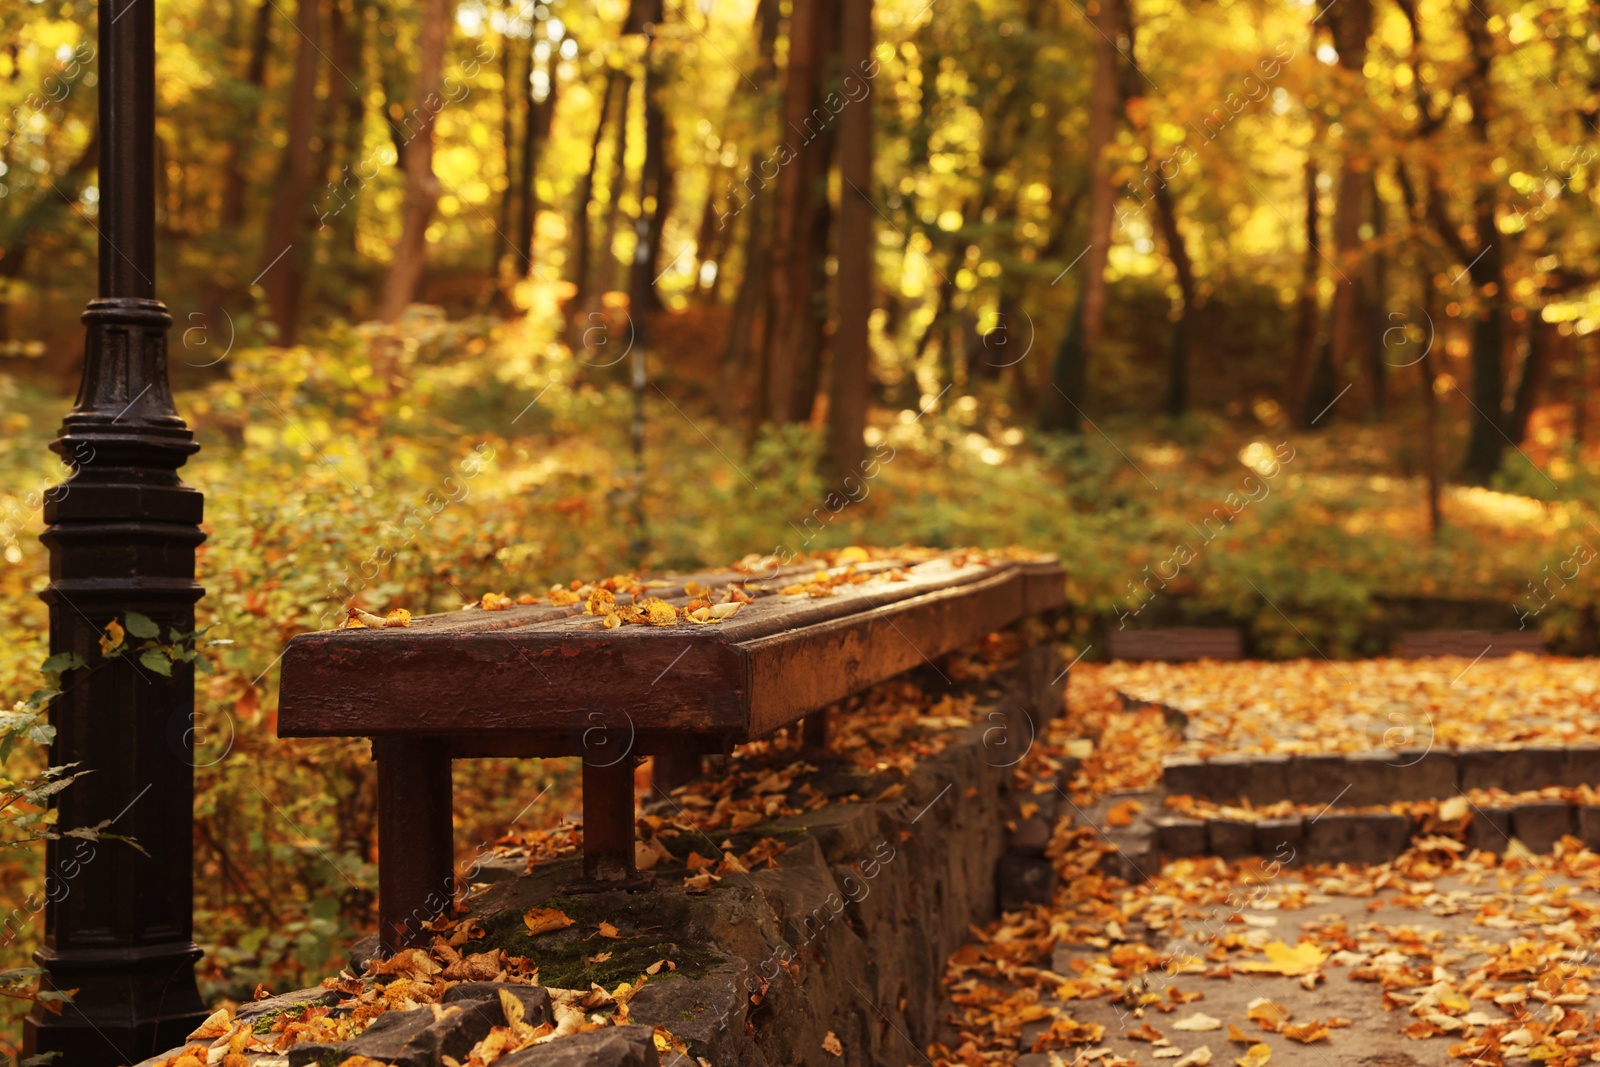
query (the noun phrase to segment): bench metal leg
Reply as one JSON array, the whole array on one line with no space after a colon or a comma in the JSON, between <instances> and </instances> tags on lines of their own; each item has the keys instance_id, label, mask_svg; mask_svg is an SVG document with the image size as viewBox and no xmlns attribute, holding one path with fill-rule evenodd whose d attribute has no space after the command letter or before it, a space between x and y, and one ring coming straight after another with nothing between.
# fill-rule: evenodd
<instances>
[{"instance_id":1,"label":"bench metal leg","mask_svg":"<svg viewBox=\"0 0 1600 1067\"><path fill-rule=\"evenodd\" d=\"M692 752L659 753L652 757L652 786L659 795L666 797L675 789L701 774L703 769L703 755Z\"/></svg>"},{"instance_id":2,"label":"bench metal leg","mask_svg":"<svg viewBox=\"0 0 1600 1067\"><path fill-rule=\"evenodd\" d=\"M454 898L451 761L447 748L436 739L375 738L373 752L378 764L379 908L381 953L385 958L402 948L426 945L432 937L421 925L445 911Z\"/></svg>"},{"instance_id":3,"label":"bench metal leg","mask_svg":"<svg viewBox=\"0 0 1600 1067\"><path fill-rule=\"evenodd\" d=\"M628 881L636 876L634 847L634 786L632 757L625 757L608 764L585 762L583 766L584 872L586 878L604 881Z\"/></svg>"}]
</instances>

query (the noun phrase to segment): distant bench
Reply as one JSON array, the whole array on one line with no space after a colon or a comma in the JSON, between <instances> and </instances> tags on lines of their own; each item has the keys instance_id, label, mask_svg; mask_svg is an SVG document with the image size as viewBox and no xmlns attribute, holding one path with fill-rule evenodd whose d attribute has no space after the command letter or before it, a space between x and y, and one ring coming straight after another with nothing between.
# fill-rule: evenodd
<instances>
[{"instance_id":1,"label":"distant bench","mask_svg":"<svg viewBox=\"0 0 1600 1067\"><path fill-rule=\"evenodd\" d=\"M822 709L858 691L1064 602L1064 573L1055 558L954 553L931 558L877 559L819 571L816 564L704 574L655 582L638 600L659 599L680 608L735 587L752 600L722 622L614 625L576 605L533 604L494 611L470 609L416 618L404 628L340 629L298 635L284 654L278 730L281 737L371 737L378 767L380 940L385 953L428 940L422 924L444 910L454 896L451 760L482 757L583 757L584 876L622 884L635 878L633 756L652 755L676 777L686 776L702 754L724 752L804 719L809 742L825 738ZM636 597L621 594L617 606L632 605Z\"/></svg>"},{"instance_id":2,"label":"distant bench","mask_svg":"<svg viewBox=\"0 0 1600 1067\"><path fill-rule=\"evenodd\" d=\"M1243 657L1243 644L1240 630L1230 627L1173 627L1147 630L1112 630L1108 637L1108 655L1112 660L1185 662L1205 659L1235 662Z\"/></svg>"}]
</instances>

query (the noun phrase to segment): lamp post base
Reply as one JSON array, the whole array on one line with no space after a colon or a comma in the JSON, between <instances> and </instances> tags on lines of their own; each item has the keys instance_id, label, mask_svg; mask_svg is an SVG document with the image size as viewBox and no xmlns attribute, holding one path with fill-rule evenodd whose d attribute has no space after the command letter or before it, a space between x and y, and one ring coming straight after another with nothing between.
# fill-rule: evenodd
<instances>
[{"instance_id":1,"label":"lamp post base","mask_svg":"<svg viewBox=\"0 0 1600 1067\"><path fill-rule=\"evenodd\" d=\"M59 1015L36 1006L24 1022L23 1058L44 1053L60 1053L53 1063L59 1067L98 1064L132 1065L182 1044L208 1015L197 987L192 967L202 954L196 945L170 942L143 949L78 950L64 955L42 949L34 959L49 971L51 987L77 991Z\"/></svg>"}]
</instances>

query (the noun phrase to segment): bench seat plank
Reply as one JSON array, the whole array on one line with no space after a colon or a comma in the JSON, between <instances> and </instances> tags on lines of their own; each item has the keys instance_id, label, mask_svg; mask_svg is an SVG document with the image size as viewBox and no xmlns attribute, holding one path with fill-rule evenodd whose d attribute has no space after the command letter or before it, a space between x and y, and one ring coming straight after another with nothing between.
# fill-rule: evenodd
<instances>
[{"instance_id":1,"label":"bench seat plank","mask_svg":"<svg viewBox=\"0 0 1600 1067\"><path fill-rule=\"evenodd\" d=\"M1060 567L1052 561L965 563L939 558L904 568L905 581L879 575L862 584L841 584L831 598L777 594L776 586L796 575L793 570L750 590L758 598L726 622L703 626L683 621L668 627L629 625L608 630L578 607L529 606L518 619L508 612L456 611L445 628L426 616L405 628L334 630L296 636L285 654L279 727L281 736L431 736L463 738L463 754L583 755L585 732L603 724L635 732L641 754L679 750L684 735L701 735L708 751L764 735L817 709L1031 614L1059 605L1065 597Z\"/></svg>"}]
</instances>

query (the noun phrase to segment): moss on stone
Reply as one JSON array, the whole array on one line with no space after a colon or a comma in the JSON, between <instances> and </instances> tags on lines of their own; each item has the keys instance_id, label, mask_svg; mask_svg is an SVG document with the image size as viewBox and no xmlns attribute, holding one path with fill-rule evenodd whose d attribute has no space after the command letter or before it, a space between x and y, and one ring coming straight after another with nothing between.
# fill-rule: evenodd
<instances>
[{"instance_id":1,"label":"moss on stone","mask_svg":"<svg viewBox=\"0 0 1600 1067\"><path fill-rule=\"evenodd\" d=\"M689 902L679 894L608 894L553 896L541 906L560 910L575 922L570 928L529 936L520 911L505 911L480 919L486 936L461 946L464 952L482 952L497 948L510 955L529 957L539 966L541 984L547 987L583 989L595 983L609 990L624 981L632 981L661 959L670 960L677 969L650 976L652 982L677 977L700 978L717 957L701 946L705 940L692 934L693 918ZM621 933L616 939L596 936L601 921L611 922ZM592 963L588 960L609 952L606 960Z\"/></svg>"}]
</instances>

